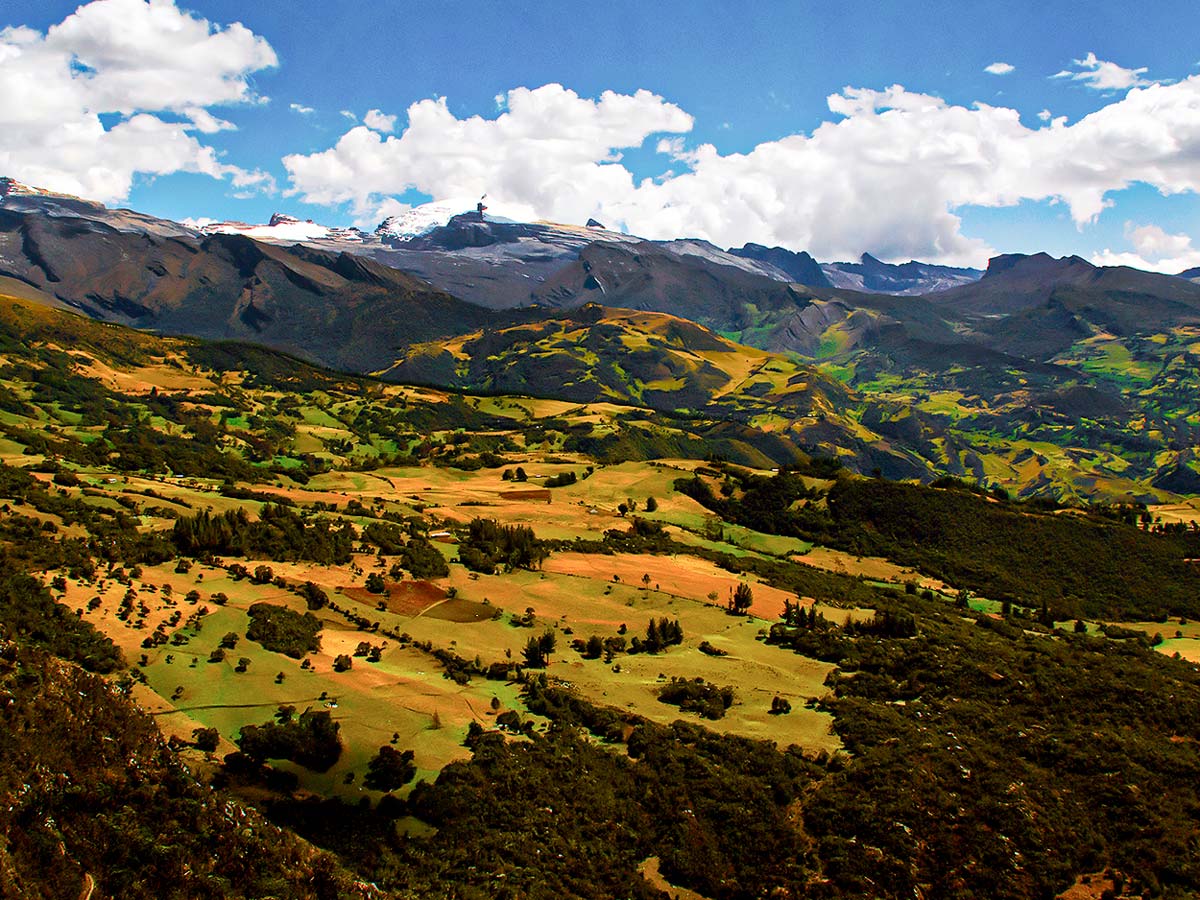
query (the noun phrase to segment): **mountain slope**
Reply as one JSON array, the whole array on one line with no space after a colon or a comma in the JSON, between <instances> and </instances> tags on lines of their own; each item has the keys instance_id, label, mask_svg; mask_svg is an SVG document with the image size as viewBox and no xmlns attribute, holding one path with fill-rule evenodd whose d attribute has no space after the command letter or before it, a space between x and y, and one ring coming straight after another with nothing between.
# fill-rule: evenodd
<instances>
[{"instance_id":1,"label":"mountain slope","mask_svg":"<svg viewBox=\"0 0 1200 900\"><path fill-rule=\"evenodd\" d=\"M368 371L391 363L399 346L480 325L489 318L486 311L434 289L414 277L362 257L307 248L273 246L238 235L164 235L134 230L119 230L100 217L10 209L7 203L0 210L0 276L14 279L98 319L162 331L210 338L251 340L350 371Z\"/></svg>"},{"instance_id":2,"label":"mountain slope","mask_svg":"<svg viewBox=\"0 0 1200 900\"><path fill-rule=\"evenodd\" d=\"M1093 306L1099 306L1101 300L1109 310L1136 305L1141 315L1157 321L1179 315L1190 315L1200 311L1200 286L1188 284L1177 277L1152 273L1126 267L1097 267L1077 256L1055 259L1044 253L1032 255L1008 254L992 259L984 276L977 282L941 292L929 299L936 304L963 313L983 316L1010 315L1040 306L1069 288L1089 294Z\"/></svg>"},{"instance_id":3,"label":"mountain slope","mask_svg":"<svg viewBox=\"0 0 1200 900\"><path fill-rule=\"evenodd\" d=\"M741 248L735 249L731 248L728 252L735 256L759 261L772 266L784 273L788 280L804 285L820 287L833 287L832 283L814 258L806 252L794 252L781 247L767 247L753 243L747 243Z\"/></svg>"},{"instance_id":4,"label":"mountain slope","mask_svg":"<svg viewBox=\"0 0 1200 900\"><path fill-rule=\"evenodd\" d=\"M821 265L821 269L833 286L859 291L900 295L915 295L932 293L971 283L979 279L982 273L975 269L944 266L913 261L898 265L884 263L865 252L858 263L840 262Z\"/></svg>"}]
</instances>

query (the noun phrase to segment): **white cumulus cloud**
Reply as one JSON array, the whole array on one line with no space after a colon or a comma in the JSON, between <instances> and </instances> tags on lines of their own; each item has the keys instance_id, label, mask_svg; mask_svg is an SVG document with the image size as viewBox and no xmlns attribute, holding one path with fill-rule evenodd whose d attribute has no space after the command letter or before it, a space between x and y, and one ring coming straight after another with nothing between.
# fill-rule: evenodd
<instances>
[{"instance_id":1,"label":"white cumulus cloud","mask_svg":"<svg viewBox=\"0 0 1200 900\"><path fill-rule=\"evenodd\" d=\"M1091 89L1103 92L1120 91L1153 83L1141 77L1149 70L1145 67L1134 69L1125 68L1115 63L1098 59L1094 52L1090 52L1082 59L1073 60L1074 69L1066 69L1054 74L1053 78L1067 79L1078 82Z\"/></svg>"},{"instance_id":2,"label":"white cumulus cloud","mask_svg":"<svg viewBox=\"0 0 1200 900\"><path fill-rule=\"evenodd\" d=\"M407 129L386 138L364 127L352 128L324 152L284 158L294 191L315 204L352 203L361 224L373 224L386 201L414 188L438 199L488 194L490 203L531 207L541 218L580 223L591 217L650 238L703 237L725 246L750 241L808 250L823 259L850 259L866 249L886 259L920 258L949 263L981 264L992 251L984 242L962 234L958 211L967 206L1009 207L1026 200L1062 202L1080 228L1095 219L1111 202L1111 194L1139 181L1167 194L1200 190L1200 77L1136 88L1071 125L1062 117L1029 129L1016 110L984 104L958 105L896 85L882 90L849 87L827 98L833 118L812 131L765 142L744 153L723 154L710 144L686 146L693 120L683 109L648 91L586 99L558 85L509 91L506 110L495 117L456 118L444 99L420 101L409 108ZM637 178L622 162L622 150L640 146L656 135L654 148L670 157L670 170L652 178Z\"/></svg>"},{"instance_id":3,"label":"white cumulus cloud","mask_svg":"<svg viewBox=\"0 0 1200 900\"><path fill-rule=\"evenodd\" d=\"M476 116L460 120L451 113L444 98L418 101L407 109L408 126L401 135L385 137L363 126L352 128L330 149L310 155L293 155L283 158L295 188L311 203L353 202L359 216L374 217L382 196L402 194L413 186L441 198L490 194L497 199L584 221L600 198L625 194L634 188L631 175L620 163L619 149L640 146L648 136L661 132L687 132L693 125L691 116L647 90L628 95L606 92L597 100L585 99L555 83L536 89L517 88L506 94L506 110L493 119Z\"/></svg>"},{"instance_id":4,"label":"white cumulus cloud","mask_svg":"<svg viewBox=\"0 0 1200 900\"><path fill-rule=\"evenodd\" d=\"M310 115L315 112L315 108L294 102L289 105L290 110L301 115Z\"/></svg>"},{"instance_id":5,"label":"white cumulus cloud","mask_svg":"<svg viewBox=\"0 0 1200 900\"><path fill-rule=\"evenodd\" d=\"M1193 247L1191 237L1185 233L1169 234L1161 227L1153 224L1137 225L1128 221L1125 226L1125 237L1134 250L1130 251L1114 251L1108 248L1094 255L1092 260L1096 265L1119 266L1129 266L1140 269L1175 274L1193 268L1200 267L1200 248Z\"/></svg>"},{"instance_id":6,"label":"white cumulus cloud","mask_svg":"<svg viewBox=\"0 0 1200 900\"><path fill-rule=\"evenodd\" d=\"M990 64L984 68L984 72L995 75L1005 75L1015 71L1015 66L1006 62L998 61Z\"/></svg>"},{"instance_id":7,"label":"white cumulus cloud","mask_svg":"<svg viewBox=\"0 0 1200 900\"><path fill-rule=\"evenodd\" d=\"M258 101L250 81L251 73L278 64L268 42L238 23L222 27L179 9L172 0L96 0L83 6L44 33L22 26L0 29L0 172L33 184L111 202L125 199L137 174L161 175L185 170L228 179L238 188L269 182L268 176L224 163L215 151L194 136L232 129L232 124L211 114L210 107ZM100 116L117 113L117 120L106 128Z\"/></svg>"},{"instance_id":8,"label":"white cumulus cloud","mask_svg":"<svg viewBox=\"0 0 1200 900\"><path fill-rule=\"evenodd\" d=\"M398 116L392 115L387 115L376 109L370 109L363 118L363 122L367 127L380 132L387 133L393 133Z\"/></svg>"}]
</instances>

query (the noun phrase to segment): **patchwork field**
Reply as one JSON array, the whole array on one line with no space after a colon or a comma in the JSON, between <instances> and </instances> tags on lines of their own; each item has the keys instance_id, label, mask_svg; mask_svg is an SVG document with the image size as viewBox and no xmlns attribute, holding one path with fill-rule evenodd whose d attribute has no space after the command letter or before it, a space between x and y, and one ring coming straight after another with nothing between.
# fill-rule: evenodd
<instances>
[{"instance_id":1,"label":"patchwork field","mask_svg":"<svg viewBox=\"0 0 1200 900\"><path fill-rule=\"evenodd\" d=\"M464 684L451 679L433 653L440 650L482 666L518 663L530 638L552 632L555 644L543 672L592 703L623 709L663 724L684 717L722 732L820 751L838 749L829 716L812 708L834 667L767 645L762 639L788 603L808 607L822 598L801 597L691 554L552 552L538 568L479 573L460 565L457 538L435 539L431 545L449 564L448 576L415 579L399 568L402 556L357 551L342 565L222 557L188 567L169 562L132 572L98 573L92 581L66 577L61 600L111 637L146 678L138 691L168 733L189 742L195 728L214 727L220 732L219 755L234 751L241 727L271 721L281 706L330 711L346 749L331 770L319 774L282 760L276 765L299 775L301 788L324 795L360 796L367 762L384 745L416 749L417 778L429 778L448 763L469 755L462 743L471 723L495 731L497 716L509 709L538 726L522 703L519 683L474 675ZM722 541L702 537L714 518L696 502L672 490L673 481L698 465L691 461L595 466L530 456L522 463L528 481L518 486L495 469L470 472L442 467L394 468L370 472L328 472L302 485L255 485L252 500L223 495L219 484L201 479L79 473L81 485L54 489L96 505L137 506L147 527L170 528L171 516L243 510L256 519L267 496L363 527L385 513L401 518L423 514L432 535L449 534L478 516L533 529L538 538L599 541L607 530L629 528L622 504L661 524L677 545L769 558L795 557L813 565L900 583L912 573L881 561L844 559L832 551L717 521ZM320 611L320 649L296 660L246 638L251 604L268 602L304 614L306 602L291 588L310 582L332 600ZM734 703L719 720L705 720L659 701L658 692L672 678L698 679L734 689ZM644 637L650 620L678 621L683 641L659 653L618 653L608 660L585 658L576 641ZM725 608L740 583L754 593L749 615L731 616ZM834 623L868 619L872 611L825 605L821 612ZM232 573L234 563L250 572L269 565L272 579L263 584ZM573 484L548 489L534 486L567 471L581 477ZM771 714L776 697L791 703L790 714ZM371 574L382 576L383 591L366 587ZM349 671L336 671L342 655L354 661Z\"/></svg>"}]
</instances>

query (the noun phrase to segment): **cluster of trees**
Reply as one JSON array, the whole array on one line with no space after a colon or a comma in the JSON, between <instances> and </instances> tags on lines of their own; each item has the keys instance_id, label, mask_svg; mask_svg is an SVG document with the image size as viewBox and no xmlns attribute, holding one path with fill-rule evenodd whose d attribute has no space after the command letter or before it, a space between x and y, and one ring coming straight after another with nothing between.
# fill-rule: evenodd
<instances>
[{"instance_id":1,"label":"cluster of trees","mask_svg":"<svg viewBox=\"0 0 1200 900\"><path fill-rule=\"evenodd\" d=\"M251 620L246 633L246 637L261 644L266 649L299 659L308 653L319 651L321 644L320 633L322 624L311 612L297 613L284 606L258 602L249 606L248 613Z\"/></svg>"},{"instance_id":2,"label":"cluster of trees","mask_svg":"<svg viewBox=\"0 0 1200 900\"><path fill-rule=\"evenodd\" d=\"M816 607L815 603L807 607L799 603L794 603L789 599L785 599L781 620L785 626L804 629L811 629L815 628L822 629L830 627L831 623Z\"/></svg>"},{"instance_id":3,"label":"cluster of trees","mask_svg":"<svg viewBox=\"0 0 1200 900\"><path fill-rule=\"evenodd\" d=\"M548 662L548 657L554 652L556 645L556 637L554 631L548 630L541 635L530 637L522 652L526 667L536 669L545 668Z\"/></svg>"},{"instance_id":4,"label":"cluster of trees","mask_svg":"<svg viewBox=\"0 0 1200 900\"><path fill-rule=\"evenodd\" d=\"M745 582L739 582L729 598L727 609L731 614L740 615L745 615L753 604L753 592L751 587Z\"/></svg>"},{"instance_id":5,"label":"cluster of trees","mask_svg":"<svg viewBox=\"0 0 1200 900\"><path fill-rule=\"evenodd\" d=\"M499 566L508 571L518 568L535 569L541 566L549 551L543 543L538 540L530 527L521 525L502 525L491 519L475 518L469 524L459 548L459 558L466 567L474 571L490 574Z\"/></svg>"},{"instance_id":6,"label":"cluster of trees","mask_svg":"<svg viewBox=\"0 0 1200 900\"><path fill-rule=\"evenodd\" d=\"M352 523L345 521L332 522L325 518L303 516L282 505L268 504L261 509L259 520L251 520L242 507L214 515L206 510L176 519L172 531L172 539L179 552L191 556L221 555L265 557L282 561L309 560L326 565L343 564L350 561L358 534Z\"/></svg>"},{"instance_id":7,"label":"cluster of trees","mask_svg":"<svg viewBox=\"0 0 1200 900\"><path fill-rule=\"evenodd\" d=\"M678 619L673 620L664 617L659 619L650 619L647 625L644 639L635 636L630 641L625 636L625 628L623 624L618 635L603 638L599 635L592 635L587 640L577 639L572 642L572 647L586 659L597 659L603 657L606 662L611 662L615 655L626 652L633 654L642 653L660 653L670 646L681 644L685 635Z\"/></svg>"},{"instance_id":8,"label":"cluster of trees","mask_svg":"<svg viewBox=\"0 0 1200 900\"><path fill-rule=\"evenodd\" d=\"M1059 620L1076 616L1143 619L1172 615L1200 615L1200 569L1183 561L1200 547L1193 532L1149 533L1114 515L1050 515L1037 505L1000 500L948 484L940 489L877 479L839 478L828 492L826 506L800 501L817 499L822 492L807 487L800 476L788 468L771 477L752 475L731 467L723 467L729 495L717 497L702 478L679 479L674 486L726 520L765 532L803 538L863 555L881 556L992 598L1038 608L1045 605L1049 616Z\"/></svg>"},{"instance_id":9,"label":"cluster of trees","mask_svg":"<svg viewBox=\"0 0 1200 900\"><path fill-rule=\"evenodd\" d=\"M657 620L651 618L647 625L644 640L639 641L636 637L631 643L631 652L635 653L639 652L658 653L670 646L681 644L684 637L683 629L678 619L673 620L664 617Z\"/></svg>"},{"instance_id":10,"label":"cluster of trees","mask_svg":"<svg viewBox=\"0 0 1200 900\"><path fill-rule=\"evenodd\" d=\"M677 706L682 710L695 712L708 719L715 720L722 718L727 710L733 703L735 695L732 686L718 686L698 677L691 679L673 676L670 681L659 690L659 698L661 702Z\"/></svg>"},{"instance_id":11,"label":"cluster of trees","mask_svg":"<svg viewBox=\"0 0 1200 900\"><path fill-rule=\"evenodd\" d=\"M411 782L417 772L414 760L414 752L410 750L398 751L387 744L379 748L378 753L368 762L368 770L363 782L364 786L372 790L387 792L393 791Z\"/></svg>"},{"instance_id":12,"label":"cluster of trees","mask_svg":"<svg viewBox=\"0 0 1200 900\"><path fill-rule=\"evenodd\" d=\"M367 524L363 530L362 535L363 539L377 546L384 554L395 555L403 551L405 543L405 533L397 524L376 520Z\"/></svg>"},{"instance_id":13,"label":"cluster of trees","mask_svg":"<svg viewBox=\"0 0 1200 900\"><path fill-rule=\"evenodd\" d=\"M340 727L328 711L307 709L297 717L292 707L281 707L276 719L257 726L243 726L236 742L243 753L252 760L263 762L273 759L286 759L317 772L326 772L336 763L343 751L339 733Z\"/></svg>"},{"instance_id":14,"label":"cluster of trees","mask_svg":"<svg viewBox=\"0 0 1200 900\"><path fill-rule=\"evenodd\" d=\"M445 558L440 551L427 540L419 537L413 537L404 547L401 553L401 565L411 573L414 578L425 579L445 577L449 574L449 568Z\"/></svg>"}]
</instances>

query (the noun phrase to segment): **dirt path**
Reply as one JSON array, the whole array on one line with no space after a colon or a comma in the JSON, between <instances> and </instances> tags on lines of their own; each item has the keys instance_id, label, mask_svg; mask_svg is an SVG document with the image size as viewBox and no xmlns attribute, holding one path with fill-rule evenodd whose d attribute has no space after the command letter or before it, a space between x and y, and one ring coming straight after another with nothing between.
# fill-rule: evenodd
<instances>
[{"instance_id":1,"label":"dirt path","mask_svg":"<svg viewBox=\"0 0 1200 900\"><path fill-rule=\"evenodd\" d=\"M161 716L179 713L186 713L198 710L223 709L252 709L266 707L277 707L281 705L294 705L305 703L321 702L321 697L312 697L293 700L275 701L262 703L198 705L185 707L179 707L150 712L150 716Z\"/></svg>"},{"instance_id":2,"label":"dirt path","mask_svg":"<svg viewBox=\"0 0 1200 900\"><path fill-rule=\"evenodd\" d=\"M674 886L661 874L659 857L654 856L647 859L640 865L638 870L650 885L660 891L667 893L672 900L708 900L702 895L689 889Z\"/></svg>"}]
</instances>

